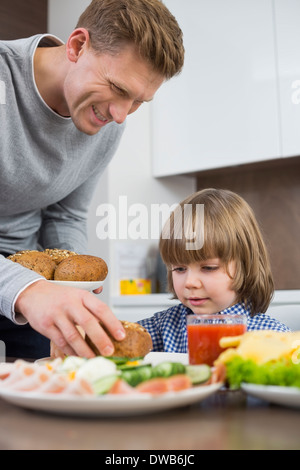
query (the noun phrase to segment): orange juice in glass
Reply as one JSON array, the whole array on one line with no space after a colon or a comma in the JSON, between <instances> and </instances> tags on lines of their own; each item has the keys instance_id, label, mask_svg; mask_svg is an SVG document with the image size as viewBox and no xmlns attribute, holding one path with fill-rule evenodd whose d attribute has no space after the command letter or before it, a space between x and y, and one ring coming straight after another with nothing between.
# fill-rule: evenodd
<instances>
[{"instance_id":1,"label":"orange juice in glass","mask_svg":"<svg viewBox=\"0 0 300 470\"><path fill-rule=\"evenodd\" d=\"M220 347L219 342L220 338L227 336L238 336L246 332L247 328L246 323L246 315L209 314L196 314L187 316L187 330L188 342L189 364L206 364L212 366L214 362L224 349Z\"/></svg>"}]
</instances>

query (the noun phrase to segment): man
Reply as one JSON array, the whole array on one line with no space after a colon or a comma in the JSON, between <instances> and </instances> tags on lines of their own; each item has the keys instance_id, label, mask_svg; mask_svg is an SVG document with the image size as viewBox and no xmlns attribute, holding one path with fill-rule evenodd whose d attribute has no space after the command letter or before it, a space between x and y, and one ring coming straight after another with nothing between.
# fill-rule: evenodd
<instances>
[{"instance_id":1,"label":"man","mask_svg":"<svg viewBox=\"0 0 300 470\"><path fill-rule=\"evenodd\" d=\"M51 284L41 276L7 259L8 254L27 249L61 248L86 253L86 221L88 205L100 175L112 157L119 143L127 115L137 110L142 103L152 100L157 90L164 81L179 73L183 65L184 50L181 31L175 19L159 0L93 0L81 16L75 28L64 45L58 39L49 35L39 35L21 40L0 42L0 77L1 89L0 114L1 129L0 172L0 253L0 339L6 343L6 355L21 357L42 357L49 354L49 339L64 353L92 357L92 352L79 333L76 325L82 326L103 355L112 355L112 344L100 323L107 328L116 339L122 339L125 334L121 324L106 305L91 293Z\"/></svg>"}]
</instances>

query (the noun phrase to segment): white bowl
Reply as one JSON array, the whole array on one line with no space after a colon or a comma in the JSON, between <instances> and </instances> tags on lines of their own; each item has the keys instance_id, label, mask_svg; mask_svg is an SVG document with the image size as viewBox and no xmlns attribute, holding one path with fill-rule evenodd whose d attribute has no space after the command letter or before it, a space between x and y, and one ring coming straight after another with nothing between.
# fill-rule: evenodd
<instances>
[{"instance_id":1,"label":"white bowl","mask_svg":"<svg viewBox=\"0 0 300 470\"><path fill-rule=\"evenodd\" d=\"M48 281L50 282L57 285L67 286L85 290L90 291L90 292L95 290L104 285L104 281L54 281Z\"/></svg>"}]
</instances>

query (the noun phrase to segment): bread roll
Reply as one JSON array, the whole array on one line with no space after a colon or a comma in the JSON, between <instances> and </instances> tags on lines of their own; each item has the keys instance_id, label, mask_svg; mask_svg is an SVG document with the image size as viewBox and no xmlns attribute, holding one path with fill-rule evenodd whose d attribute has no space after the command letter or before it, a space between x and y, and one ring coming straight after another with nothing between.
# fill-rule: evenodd
<instances>
[{"instance_id":1,"label":"bread roll","mask_svg":"<svg viewBox=\"0 0 300 470\"><path fill-rule=\"evenodd\" d=\"M35 250L23 250L7 257L12 261L18 263L27 268L43 276L48 280L53 280L56 264L47 253L42 252Z\"/></svg>"},{"instance_id":2,"label":"bread roll","mask_svg":"<svg viewBox=\"0 0 300 470\"><path fill-rule=\"evenodd\" d=\"M126 333L125 337L122 341L118 341L114 339L108 331L103 327L110 338L115 348L113 356L118 357L129 357L127 358L143 357L150 352L153 346L151 336L144 327L139 324L126 321L121 321ZM96 347L87 335L85 339L87 343L96 355L101 355Z\"/></svg>"},{"instance_id":3,"label":"bread roll","mask_svg":"<svg viewBox=\"0 0 300 470\"><path fill-rule=\"evenodd\" d=\"M74 255L68 257L60 262L56 267L54 275L54 280L67 281L103 281L106 277L108 273L108 269L106 264L104 260L98 257L93 256L89 255Z\"/></svg>"},{"instance_id":4,"label":"bread roll","mask_svg":"<svg viewBox=\"0 0 300 470\"><path fill-rule=\"evenodd\" d=\"M64 259L68 257L73 255L77 255L78 254L74 252L69 250L64 250L55 248L53 249L45 249L44 252L48 254L56 264L58 264Z\"/></svg>"}]
</instances>

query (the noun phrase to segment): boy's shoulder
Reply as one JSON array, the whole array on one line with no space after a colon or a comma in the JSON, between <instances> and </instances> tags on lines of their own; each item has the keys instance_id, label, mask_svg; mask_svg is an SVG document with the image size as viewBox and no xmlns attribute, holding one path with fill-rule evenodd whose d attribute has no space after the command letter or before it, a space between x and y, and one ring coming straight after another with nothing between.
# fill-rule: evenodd
<instances>
[{"instance_id":1,"label":"boy's shoulder","mask_svg":"<svg viewBox=\"0 0 300 470\"><path fill-rule=\"evenodd\" d=\"M248 331L255 330L262 330L267 329L275 331L284 332L288 332L292 330L283 323L273 318L270 315L263 313L260 314L257 314L254 316L248 318L247 325L247 329Z\"/></svg>"}]
</instances>

